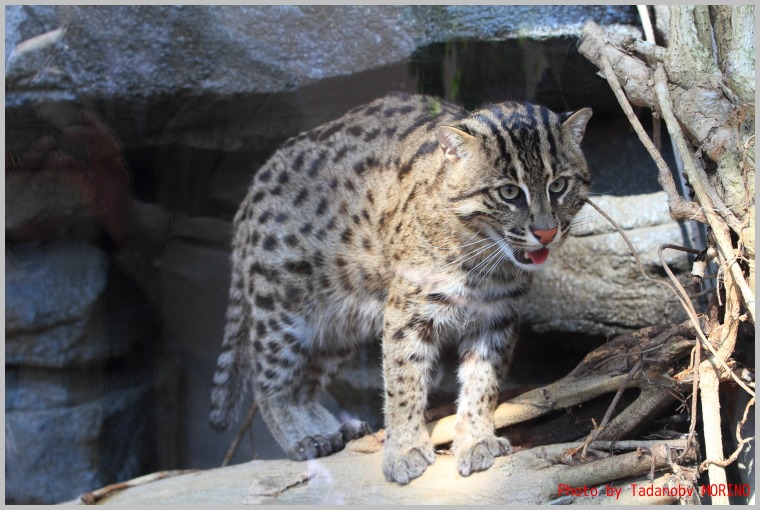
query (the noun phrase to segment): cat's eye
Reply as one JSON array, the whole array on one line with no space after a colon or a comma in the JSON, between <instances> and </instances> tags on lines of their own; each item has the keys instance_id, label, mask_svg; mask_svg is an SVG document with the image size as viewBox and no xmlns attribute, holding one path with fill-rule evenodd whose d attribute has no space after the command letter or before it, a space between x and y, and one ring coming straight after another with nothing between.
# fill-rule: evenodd
<instances>
[{"instance_id":1,"label":"cat's eye","mask_svg":"<svg viewBox=\"0 0 760 510\"><path fill-rule=\"evenodd\" d=\"M500 196L505 200L514 200L519 196L520 192L520 188L515 185L508 184L500 187L499 192Z\"/></svg>"},{"instance_id":2,"label":"cat's eye","mask_svg":"<svg viewBox=\"0 0 760 510\"><path fill-rule=\"evenodd\" d=\"M548 188L550 192L555 194L560 193L566 188L567 184L567 178L561 177L549 184Z\"/></svg>"}]
</instances>

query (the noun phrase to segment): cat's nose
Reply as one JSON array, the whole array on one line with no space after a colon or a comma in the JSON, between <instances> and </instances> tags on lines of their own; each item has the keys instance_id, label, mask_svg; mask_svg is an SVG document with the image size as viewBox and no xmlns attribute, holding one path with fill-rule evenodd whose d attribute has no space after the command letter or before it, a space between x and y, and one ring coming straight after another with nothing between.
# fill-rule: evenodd
<instances>
[{"instance_id":1,"label":"cat's nose","mask_svg":"<svg viewBox=\"0 0 760 510\"><path fill-rule=\"evenodd\" d=\"M544 245L548 244L552 242L558 230L557 226L553 228L548 230L532 230L534 236L538 239L540 243Z\"/></svg>"}]
</instances>

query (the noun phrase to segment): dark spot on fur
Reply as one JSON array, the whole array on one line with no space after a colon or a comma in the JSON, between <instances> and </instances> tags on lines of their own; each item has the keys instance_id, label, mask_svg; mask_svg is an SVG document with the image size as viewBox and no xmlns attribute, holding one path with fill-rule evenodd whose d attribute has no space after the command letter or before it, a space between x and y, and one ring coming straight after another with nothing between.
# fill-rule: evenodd
<instances>
[{"instance_id":1,"label":"dark spot on fur","mask_svg":"<svg viewBox=\"0 0 760 510\"><path fill-rule=\"evenodd\" d=\"M257 321L256 324L256 333L260 336L265 336L267 332L266 324L260 321Z\"/></svg>"},{"instance_id":2,"label":"dark spot on fur","mask_svg":"<svg viewBox=\"0 0 760 510\"><path fill-rule=\"evenodd\" d=\"M293 205L295 206L299 206L308 196L308 189L304 186L299 192L293 200Z\"/></svg>"},{"instance_id":3,"label":"dark spot on fur","mask_svg":"<svg viewBox=\"0 0 760 510\"><path fill-rule=\"evenodd\" d=\"M410 160L400 167L397 175L399 180L401 180L411 171L412 167L412 161Z\"/></svg>"},{"instance_id":4,"label":"dark spot on fur","mask_svg":"<svg viewBox=\"0 0 760 510\"><path fill-rule=\"evenodd\" d=\"M370 142L377 138L381 131L380 128L374 128L374 129L366 133L364 137L364 141L369 142Z\"/></svg>"},{"instance_id":5,"label":"dark spot on fur","mask_svg":"<svg viewBox=\"0 0 760 510\"><path fill-rule=\"evenodd\" d=\"M377 165L378 163L377 159L371 156L369 156L362 161L358 162L354 165L354 172L358 175L362 175L370 168Z\"/></svg>"},{"instance_id":6,"label":"dark spot on fur","mask_svg":"<svg viewBox=\"0 0 760 510\"><path fill-rule=\"evenodd\" d=\"M272 296L262 295L256 295L255 300L255 305L261 309L270 310L274 310L274 301Z\"/></svg>"},{"instance_id":7,"label":"dark spot on fur","mask_svg":"<svg viewBox=\"0 0 760 510\"><path fill-rule=\"evenodd\" d=\"M312 265L307 261L301 260L296 261L288 261L283 264L283 267L288 271L292 273L303 275L312 275L313 271Z\"/></svg>"},{"instance_id":8,"label":"dark spot on fur","mask_svg":"<svg viewBox=\"0 0 760 510\"><path fill-rule=\"evenodd\" d=\"M296 172L300 172L300 170L302 170L305 158L305 153L306 152L302 151L296 157L293 162L293 170ZM287 181L284 182L280 181L284 185ZM282 175L285 174L284 170Z\"/></svg>"},{"instance_id":9,"label":"dark spot on fur","mask_svg":"<svg viewBox=\"0 0 760 510\"><path fill-rule=\"evenodd\" d=\"M348 146L343 146L342 148L337 151L333 158L333 162L336 163L342 159L343 159L346 154L350 149L350 147Z\"/></svg>"},{"instance_id":10,"label":"dark spot on fur","mask_svg":"<svg viewBox=\"0 0 760 510\"><path fill-rule=\"evenodd\" d=\"M432 293L427 295L427 299L429 302L433 302L447 305L451 305L452 301L450 297L444 294L438 293Z\"/></svg>"},{"instance_id":11,"label":"dark spot on fur","mask_svg":"<svg viewBox=\"0 0 760 510\"><path fill-rule=\"evenodd\" d=\"M277 247L278 243L277 239L274 237L270 235L269 235L263 240L262 247L262 248L268 251L271 251Z\"/></svg>"},{"instance_id":12,"label":"dark spot on fur","mask_svg":"<svg viewBox=\"0 0 760 510\"><path fill-rule=\"evenodd\" d=\"M261 182L267 182L271 179L272 175L272 174L271 170L266 170L258 174L258 180Z\"/></svg>"},{"instance_id":13,"label":"dark spot on fur","mask_svg":"<svg viewBox=\"0 0 760 510\"><path fill-rule=\"evenodd\" d=\"M318 139L322 142L334 134L342 130L345 125L341 122L335 122L334 125L326 129L320 134Z\"/></svg>"},{"instance_id":14,"label":"dark spot on fur","mask_svg":"<svg viewBox=\"0 0 760 510\"><path fill-rule=\"evenodd\" d=\"M327 198L323 197L320 201L316 210L316 215L319 216L323 215L325 211L327 208L328 203Z\"/></svg>"},{"instance_id":15,"label":"dark spot on fur","mask_svg":"<svg viewBox=\"0 0 760 510\"><path fill-rule=\"evenodd\" d=\"M326 157L326 149L319 153L319 156L312 161L308 173L309 177L313 178L317 175L325 157Z\"/></svg>"}]
</instances>

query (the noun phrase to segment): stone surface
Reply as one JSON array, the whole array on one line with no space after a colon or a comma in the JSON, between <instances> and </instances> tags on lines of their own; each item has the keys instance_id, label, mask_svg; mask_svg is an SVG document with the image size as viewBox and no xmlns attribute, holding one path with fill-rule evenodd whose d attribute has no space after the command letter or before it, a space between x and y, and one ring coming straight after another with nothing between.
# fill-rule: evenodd
<instances>
[{"instance_id":1,"label":"stone surface","mask_svg":"<svg viewBox=\"0 0 760 510\"><path fill-rule=\"evenodd\" d=\"M99 365L87 369L65 370L6 367L5 431L6 435L5 464L6 503L24 503L51 504L75 497L94 488L137 476L146 470L156 469L155 420L155 414L143 411L155 408L153 379L158 377L151 367L103 370Z\"/></svg>"},{"instance_id":2,"label":"stone surface","mask_svg":"<svg viewBox=\"0 0 760 510\"><path fill-rule=\"evenodd\" d=\"M667 289L643 278L627 246L614 227L587 204L579 214L573 237L551 255L548 267L538 273L526 302L523 320L536 333L573 332L591 335L607 335L618 334L656 323L678 322L686 319L685 313ZM657 193L624 197L602 196L592 197L595 203L620 224L636 249L648 275L665 280L657 252L661 244L684 245L683 232L679 224L670 219L665 192ZM689 259L683 252L664 251L664 258L676 275L687 275L690 268Z\"/></svg>"},{"instance_id":3,"label":"stone surface","mask_svg":"<svg viewBox=\"0 0 760 510\"><path fill-rule=\"evenodd\" d=\"M114 292L111 303L106 307L103 298L109 271L109 264L106 254L101 249L81 241L57 241L45 244L28 244L11 247L6 253L6 275L5 296L6 330L5 365L25 365L47 367L60 367L93 362L126 353L145 328L138 325L141 311L125 302L126 295ZM135 327L123 328L118 325L131 324Z\"/></svg>"},{"instance_id":4,"label":"stone surface","mask_svg":"<svg viewBox=\"0 0 760 510\"><path fill-rule=\"evenodd\" d=\"M574 6L176 6L104 6L39 8L33 6L7 7L6 46L11 48L6 69L7 105L16 105L30 98L29 91L56 99L150 97L190 92L194 95L206 92L224 95L288 90L327 77L354 73L404 60L418 47L435 42L459 39L483 40L578 35L584 20L592 19L604 25L618 25L629 32L638 20L632 7ZM37 39L38 45L18 44L61 28L65 30L60 38Z\"/></svg>"}]
</instances>

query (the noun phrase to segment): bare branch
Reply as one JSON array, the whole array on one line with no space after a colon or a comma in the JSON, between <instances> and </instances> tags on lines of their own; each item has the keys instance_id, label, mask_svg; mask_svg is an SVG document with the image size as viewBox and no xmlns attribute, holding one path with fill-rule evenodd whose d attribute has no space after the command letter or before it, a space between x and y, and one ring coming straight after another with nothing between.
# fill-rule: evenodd
<instances>
[{"instance_id":1,"label":"bare branch","mask_svg":"<svg viewBox=\"0 0 760 510\"><path fill-rule=\"evenodd\" d=\"M222 467L227 466L236 452L244 434L250 428L257 409L257 401L254 400L241 426L226 453L222 463Z\"/></svg>"},{"instance_id":2,"label":"bare branch","mask_svg":"<svg viewBox=\"0 0 760 510\"><path fill-rule=\"evenodd\" d=\"M655 39L653 27L649 13L647 5L637 5L638 13L641 19L643 30L644 28L645 39L647 42L654 43Z\"/></svg>"},{"instance_id":3,"label":"bare branch","mask_svg":"<svg viewBox=\"0 0 760 510\"><path fill-rule=\"evenodd\" d=\"M583 27L584 36L579 51L601 68L629 121L657 166L658 170L658 181L667 194L669 207L672 217L677 220L682 219L691 219L705 223L706 219L695 203L686 203L678 192L670 170L659 151L654 145L636 116L603 50L600 49L594 53L589 53L589 48L598 46L598 42L592 44L590 41L595 37L603 37L601 28L590 22Z\"/></svg>"},{"instance_id":4,"label":"bare branch","mask_svg":"<svg viewBox=\"0 0 760 510\"><path fill-rule=\"evenodd\" d=\"M708 360L699 365L700 389L705 447L705 454L709 458L723 459L719 394L719 378ZM725 487L727 483L725 470L722 466L715 464L709 464L708 471L710 483ZM712 504L729 505L729 500L725 494L713 495Z\"/></svg>"},{"instance_id":5,"label":"bare branch","mask_svg":"<svg viewBox=\"0 0 760 510\"><path fill-rule=\"evenodd\" d=\"M675 141L684 162L684 168L694 189L697 199L703 206L703 210L706 218L713 231L719 253L723 261L728 267L739 288L753 323L755 323L755 298L745 279L733 248L727 226L722 217L715 214L719 207L714 200L716 196L714 190L708 190L708 181L702 170L695 165L677 120L674 115L667 84L668 78L661 64L658 64L655 74L655 87L661 111L671 138ZM734 214L726 212L725 207L723 211L726 218L731 218ZM731 222L739 222L734 218Z\"/></svg>"}]
</instances>

